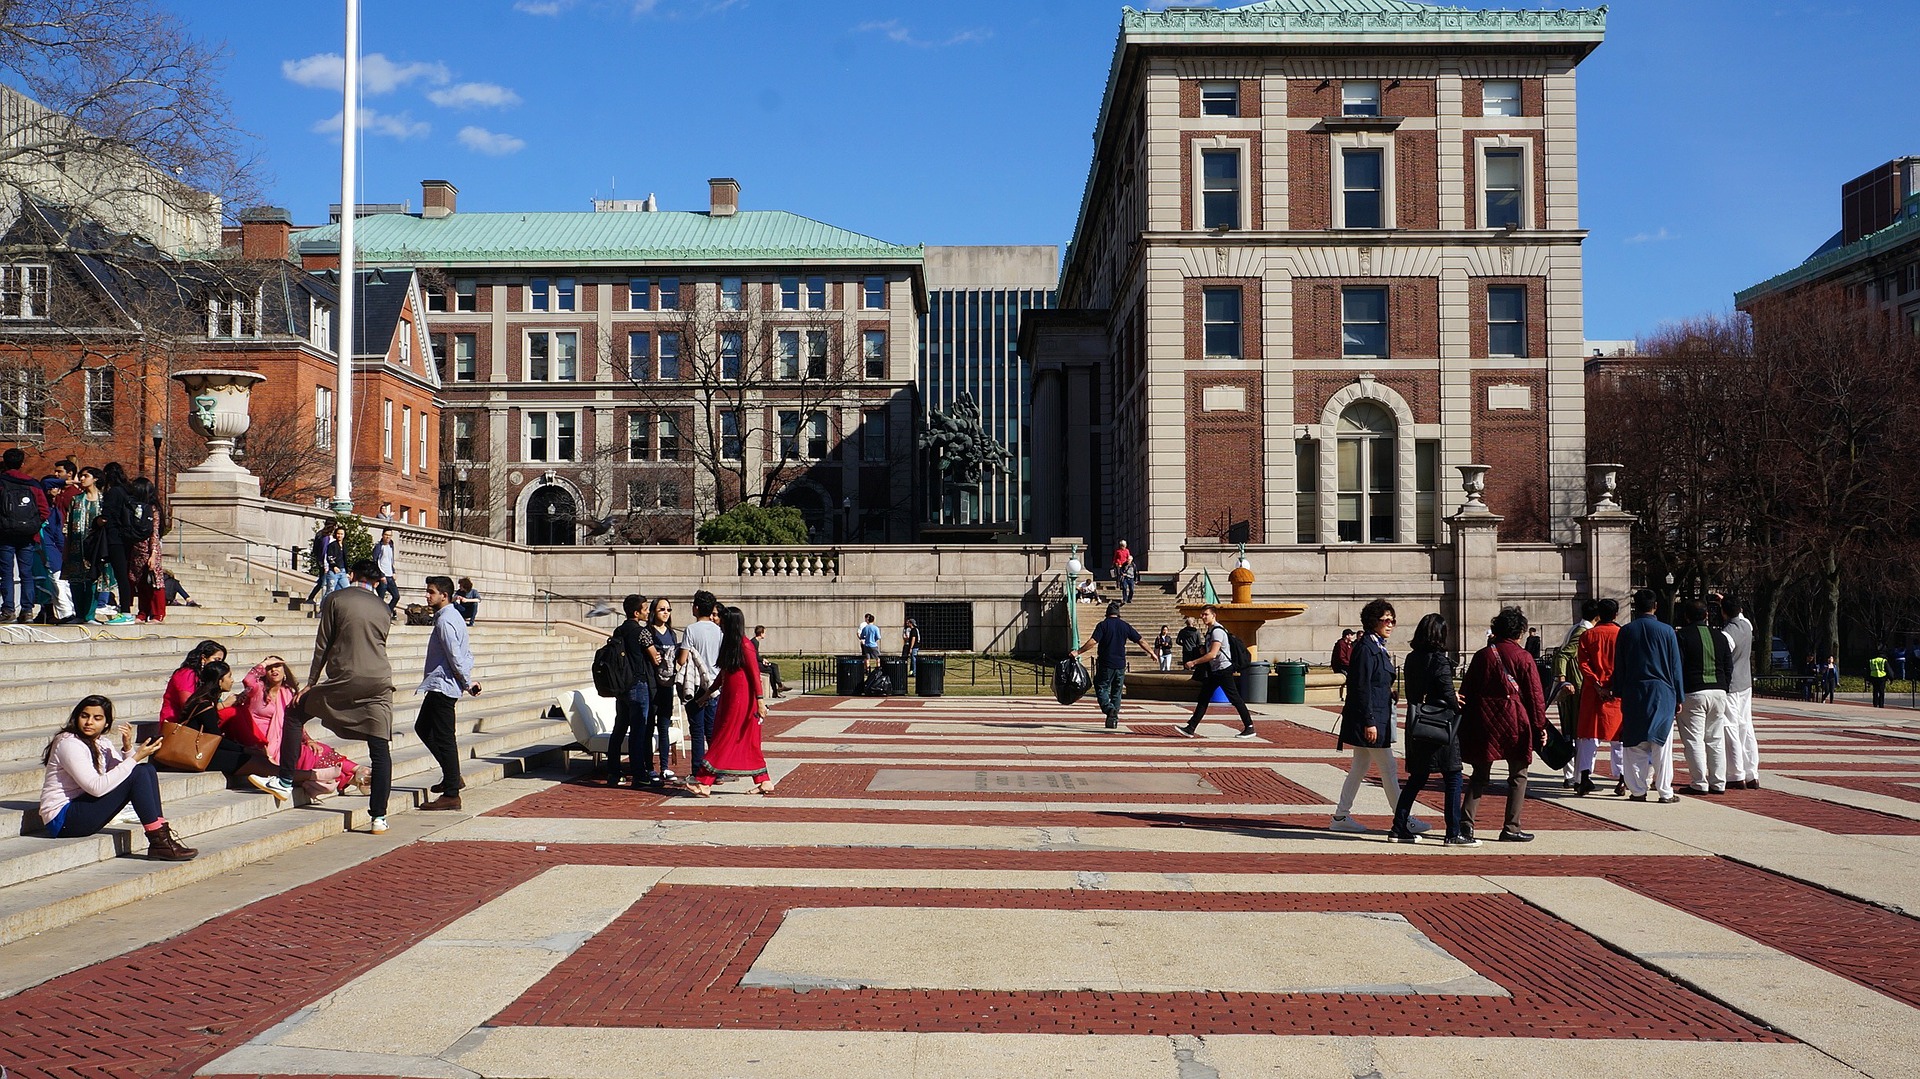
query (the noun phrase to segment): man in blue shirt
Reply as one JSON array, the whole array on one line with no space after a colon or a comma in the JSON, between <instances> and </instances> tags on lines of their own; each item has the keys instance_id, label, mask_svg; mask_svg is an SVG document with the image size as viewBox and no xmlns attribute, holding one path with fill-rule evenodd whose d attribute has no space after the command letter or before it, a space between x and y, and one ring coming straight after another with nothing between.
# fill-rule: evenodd
<instances>
[{"instance_id":1,"label":"man in blue shirt","mask_svg":"<svg viewBox=\"0 0 1920 1079\"><path fill-rule=\"evenodd\" d=\"M1617 636L1615 666L1608 690L1622 702L1621 741L1624 745L1625 777L1632 801L1647 801L1650 794L1661 803L1678 802L1672 790L1672 740L1676 717L1685 694L1680 648L1676 632L1656 617L1657 597L1651 589L1642 588L1633 595L1633 618Z\"/></svg>"},{"instance_id":2,"label":"man in blue shirt","mask_svg":"<svg viewBox=\"0 0 1920 1079\"><path fill-rule=\"evenodd\" d=\"M1077 650L1081 654L1098 647L1097 665L1093 683L1096 698L1105 717L1105 730L1117 731L1123 694L1128 642L1136 645L1151 662L1156 658L1134 627L1120 617L1122 602L1110 602L1107 607L1106 616L1094 629L1088 641Z\"/></svg>"},{"instance_id":3,"label":"man in blue shirt","mask_svg":"<svg viewBox=\"0 0 1920 1079\"><path fill-rule=\"evenodd\" d=\"M456 733L456 704L461 693L480 694L482 685L471 680L473 662L465 620L453 604L454 583L448 576L433 576L426 579L428 603L436 615L425 658L425 676L418 690L424 694L415 731L442 769L442 781L430 789L440 795L419 808L431 811L453 811L461 809L460 791L462 787Z\"/></svg>"},{"instance_id":4,"label":"man in blue shirt","mask_svg":"<svg viewBox=\"0 0 1920 1079\"><path fill-rule=\"evenodd\" d=\"M864 666L871 667L878 663L880 656L881 631L875 623L874 615L869 613L864 616L864 622L859 630L859 636Z\"/></svg>"}]
</instances>

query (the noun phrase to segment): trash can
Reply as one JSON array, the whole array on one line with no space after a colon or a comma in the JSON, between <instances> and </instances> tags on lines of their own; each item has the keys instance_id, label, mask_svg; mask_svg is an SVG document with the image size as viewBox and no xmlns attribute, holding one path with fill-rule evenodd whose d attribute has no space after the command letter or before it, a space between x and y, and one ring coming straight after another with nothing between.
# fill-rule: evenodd
<instances>
[{"instance_id":1,"label":"trash can","mask_svg":"<svg viewBox=\"0 0 1920 1079\"><path fill-rule=\"evenodd\" d=\"M939 697L944 694L945 656L920 656L917 658L915 691L918 697Z\"/></svg>"},{"instance_id":2,"label":"trash can","mask_svg":"<svg viewBox=\"0 0 1920 1079\"><path fill-rule=\"evenodd\" d=\"M842 655L837 657L835 692L839 697L859 696L865 675L863 656L855 655Z\"/></svg>"},{"instance_id":3,"label":"trash can","mask_svg":"<svg viewBox=\"0 0 1920 1079\"><path fill-rule=\"evenodd\" d=\"M1300 661L1272 663L1273 679L1278 685L1271 688L1270 698L1274 703L1291 704L1305 704L1307 663Z\"/></svg>"},{"instance_id":4,"label":"trash can","mask_svg":"<svg viewBox=\"0 0 1920 1079\"><path fill-rule=\"evenodd\" d=\"M1263 704L1269 702L1269 680L1272 664L1266 661L1254 661L1241 673L1241 686L1243 699L1250 704Z\"/></svg>"},{"instance_id":5,"label":"trash can","mask_svg":"<svg viewBox=\"0 0 1920 1079\"><path fill-rule=\"evenodd\" d=\"M905 656L887 656L880 659L880 669L888 681L891 695L906 695L908 691L909 665Z\"/></svg>"}]
</instances>

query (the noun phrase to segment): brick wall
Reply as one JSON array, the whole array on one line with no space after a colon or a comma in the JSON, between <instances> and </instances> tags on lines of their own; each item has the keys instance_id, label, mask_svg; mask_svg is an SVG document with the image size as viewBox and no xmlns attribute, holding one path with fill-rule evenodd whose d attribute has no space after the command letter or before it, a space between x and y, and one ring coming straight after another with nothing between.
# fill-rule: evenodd
<instances>
[{"instance_id":1,"label":"brick wall","mask_svg":"<svg viewBox=\"0 0 1920 1079\"><path fill-rule=\"evenodd\" d=\"M1498 530L1502 542L1547 542L1549 538L1547 443L1546 376L1544 372L1484 371L1473 374L1473 397L1470 410L1473 416L1472 444L1475 461L1489 466L1485 500L1491 510L1504 518ZM1530 407L1523 409L1488 409L1488 392L1493 386L1527 386Z\"/></svg>"},{"instance_id":2,"label":"brick wall","mask_svg":"<svg viewBox=\"0 0 1920 1079\"><path fill-rule=\"evenodd\" d=\"M1184 118L1198 118L1202 115L1201 106L1202 83L1223 80L1181 79L1178 84L1180 115ZM1261 116L1260 79L1239 79L1239 117L1256 118Z\"/></svg>"},{"instance_id":3,"label":"brick wall","mask_svg":"<svg viewBox=\"0 0 1920 1079\"><path fill-rule=\"evenodd\" d=\"M1438 280L1434 278L1294 278L1294 356L1300 359L1341 359L1341 289L1346 286L1386 287L1389 292L1389 356L1393 358L1434 358L1439 356Z\"/></svg>"},{"instance_id":4,"label":"brick wall","mask_svg":"<svg viewBox=\"0 0 1920 1079\"><path fill-rule=\"evenodd\" d=\"M1437 115L1437 86L1434 80L1384 80L1382 88L1382 114L1390 116L1419 117L1431 117Z\"/></svg>"},{"instance_id":5,"label":"brick wall","mask_svg":"<svg viewBox=\"0 0 1920 1079\"><path fill-rule=\"evenodd\" d=\"M1318 424L1327 403L1333 395L1355 382L1352 373L1341 371L1295 371L1294 422L1300 424ZM1434 371L1416 372L1377 372L1374 379L1377 383L1392 390L1406 400L1416 423L1433 424L1440 422L1438 375Z\"/></svg>"},{"instance_id":6,"label":"brick wall","mask_svg":"<svg viewBox=\"0 0 1920 1079\"><path fill-rule=\"evenodd\" d=\"M1293 79L1288 81L1287 99L1289 116L1295 118L1321 118L1340 115L1340 99L1339 83L1331 80Z\"/></svg>"},{"instance_id":7,"label":"brick wall","mask_svg":"<svg viewBox=\"0 0 1920 1079\"><path fill-rule=\"evenodd\" d=\"M1263 516L1265 473L1260 411L1261 379L1257 372L1192 371L1186 379L1187 498L1189 536L1215 536L1231 542L1266 543ZM1238 387L1245 392L1246 410L1205 412L1202 396L1208 387Z\"/></svg>"},{"instance_id":8,"label":"brick wall","mask_svg":"<svg viewBox=\"0 0 1920 1079\"><path fill-rule=\"evenodd\" d=\"M1290 215L1289 227L1294 230L1323 230L1332 228L1332 187L1331 140L1326 134L1306 131L1293 131L1288 134L1289 199Z\"/></svg>"},{"instance_id":9,"label":"brick wall","mask_svg":"<svg viewBox=\"0 0 1920 1079\"><path fill-rule=\"evenodd\" d=\"M1433 131L1401 130L1394 136L1396 227L1403 229L1433 230L1439 228L1439 172L1437 134Z\"/></svg>"}]
</instances>

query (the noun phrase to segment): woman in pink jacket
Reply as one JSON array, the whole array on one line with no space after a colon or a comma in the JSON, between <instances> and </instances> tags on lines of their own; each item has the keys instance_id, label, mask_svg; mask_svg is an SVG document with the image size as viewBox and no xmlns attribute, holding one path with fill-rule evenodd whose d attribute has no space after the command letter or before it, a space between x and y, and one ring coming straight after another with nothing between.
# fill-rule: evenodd
<instances>
[{"instance_id":1,"label":"woman in pink jacket","mask_svg":"<svg viewBox=\"0 0 1920 1079\"><path fill-rule=\"evenodd\" d=\"M277 767L286 712L298 692L297 680L283 658L270 655L246 675L239 698L239 709L226 733L233 739L262 751L270 762ZM316 798L355 789L364 794L369 790L369 779L354 762L330 746L303 735L302 753L295 769L313 774L305 783L309 794Z\"/></svg>"},{"instance_id":2,"label":"woman in pink jacket","mask_svg":"<svg viewBox=\"0 0 1920 1079\"><path fill-rule=\"evenodd\" d=\"M198 688L199 672L207 662L226 660L227 650L220 643L210 640L203 640L190 651L168 681L158 712L157 722L181 722L181 709ZM142 737L157 736L157 724L143 724Z\"/></svg>"}]
</instances>

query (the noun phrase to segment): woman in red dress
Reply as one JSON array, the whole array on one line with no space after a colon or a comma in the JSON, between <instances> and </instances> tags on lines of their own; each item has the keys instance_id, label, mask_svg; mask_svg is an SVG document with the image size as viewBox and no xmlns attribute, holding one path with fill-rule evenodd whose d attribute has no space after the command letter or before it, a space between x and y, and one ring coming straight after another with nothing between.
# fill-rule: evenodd
<instances>
[{"instance_id":1,"label":"woman in red dress","mask_svg":"<svg viewBox=\"0 0 1920 1079\"><path fill-rule=\"evenodd\" d=\"M713 784L722 778L751 778L754 782L753 793L770 794L774 789L761 748L762 689L757 652L747 638L743 614L738 607L724 607L719 620L723 635L718 654L719 703L703 766L697 770L685 789L701 797L711 796Z\"/></svg>"}]
</instances>

